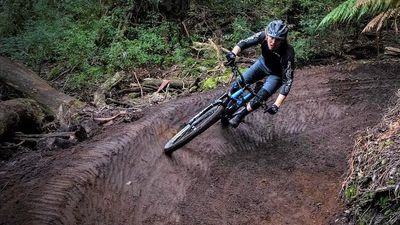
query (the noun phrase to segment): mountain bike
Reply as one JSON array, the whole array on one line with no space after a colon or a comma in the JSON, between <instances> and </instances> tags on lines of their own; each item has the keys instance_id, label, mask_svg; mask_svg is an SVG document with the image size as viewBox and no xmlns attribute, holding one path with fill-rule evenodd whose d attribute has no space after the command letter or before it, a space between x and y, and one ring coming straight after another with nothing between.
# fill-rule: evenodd
<instances>
[{"instance_id":1,"label":"mountain bike","mask_svg":"<svg viewBox=\"0 0 400 225\"><path fill-rule=\"evenodd\" d=\"M170 154L186 144L221 119L221 125L225 126L229 125L229 120L235 116L237 111L242 107L246 107L246 103L250 101L257 93L257 89L262 87L258 84L246 84L243 76L234 62L230 65L232 72L232 80L238 81L239 89L233 93L230 93L230 88L221 96L215 100L209 105L194 116L189 121L183 125L182 129L177 133L165 144L164 151L166 154Z\"/></svg>"}]
</instances>

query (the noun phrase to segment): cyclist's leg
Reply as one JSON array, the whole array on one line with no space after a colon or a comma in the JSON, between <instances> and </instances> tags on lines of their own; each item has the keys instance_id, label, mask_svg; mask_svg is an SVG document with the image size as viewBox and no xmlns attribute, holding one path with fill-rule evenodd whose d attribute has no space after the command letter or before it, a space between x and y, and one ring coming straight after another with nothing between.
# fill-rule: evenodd
<instances>
[{"instance_id":1,"label":"cyclist's leg","mask_svg":"<svg viewBox=\"0 0 400 225\"><path fill-rule=\"evenodd\" d=\"M273 75L269 75L265 80L263 87L258 91L256 96L247 104L247 106L238 111L236 116L229 121L230 123L233 127L237 127L244 118L247 115L251 112L257 109L261 106L262 102L269 98L272 94L276 92L279 87L281 86L282 80L279 76Z\"/></svg>"},{"instance_id":2,"label":"cyclist's leg","mask_svg":"<svg viewBox=\"0 0 400 225\"><path fill-rule=\"evenodd\" d=\"M276 75L270 74L265 80L264 84L260 90L258 91L256 96L249 102L251 110L251 111L254 110L258 109L261 105L263 101L267 100L270 96L276 92L281 85L282 83L282 78Z\"/></svg>"},{"instance_id":3,"label":"cyclist's leg","mask_svg":"<svg viewBox=\"0 0 400 225\"><path fill-rule=\"evenodd\" d=\"M254 64L243 73L244 81L245 83L250 84L251 84L265 77L268 73L268 71L264 63L264 61L263 57L260 57ZM239 80L234 81L232 84L231 88L230 93L233 93L239 90L240 86L238 82L242 82L239 77Z\"/></svg>"}]
</instances>

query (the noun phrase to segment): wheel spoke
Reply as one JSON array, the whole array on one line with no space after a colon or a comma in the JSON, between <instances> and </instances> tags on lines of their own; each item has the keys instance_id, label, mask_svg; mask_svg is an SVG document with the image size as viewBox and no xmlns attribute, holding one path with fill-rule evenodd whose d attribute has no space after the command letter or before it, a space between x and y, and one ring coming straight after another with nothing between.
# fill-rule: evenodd
<instances>
[{"instance_id":1,"label":"wheel spoke","mask_svg":"<svg viewBox=\"0 0 400 225\"><path fill-rule=\"evenodd\" d=\"M197 116L190 120L191 122L178 132L174 137L169 140L164 148L165 153L170 153L190 141L198 135L204 131L218 120L220 116L224 109L222 105L215 105L210 108L206 110L203 114L197 117Z\"/></svg>"}]
</instances>

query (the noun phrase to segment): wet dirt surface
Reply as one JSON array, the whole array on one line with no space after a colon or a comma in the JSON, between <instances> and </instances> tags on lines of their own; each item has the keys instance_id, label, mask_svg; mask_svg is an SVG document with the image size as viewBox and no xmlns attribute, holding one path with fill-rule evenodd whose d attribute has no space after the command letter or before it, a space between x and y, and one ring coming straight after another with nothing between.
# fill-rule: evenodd
<instances>
[{"instance_id":1,"label":"wet dirt surface","mask_svg":"<svg viewBox=\"0 0 400 225\"><path fill-rule=\"evenodd\" d=\"M168 158L161 152L166 141L182 123L208 103L223 90L202 94L198 94L151 108L142 119L134 123L114 128L88 142L61 152L38 152L22 154L15 160L0 167L0 224L186 224L338 224L343 210L339 196L342 177L347 167L347 158L353 146L355 132L377 124L390 103L390 99L400 87L399 62L390 61L364 64L360 62L324 67L314 67L297 71L294 86L285 104L277 115L272 116L261 112L252 113L237 129L221 127L218 123Z\"/></svg>"}]
</instances>

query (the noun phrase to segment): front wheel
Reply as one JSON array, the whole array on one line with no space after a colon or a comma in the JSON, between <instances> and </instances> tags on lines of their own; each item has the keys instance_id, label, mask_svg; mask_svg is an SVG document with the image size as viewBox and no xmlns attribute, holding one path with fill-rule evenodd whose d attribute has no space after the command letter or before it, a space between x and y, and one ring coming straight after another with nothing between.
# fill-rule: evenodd
<instances>
[{"instance_id":1,"label":"front wheel","mask_svg":"<svg viewBox=\"0 0 400 225\"><path fill-rule=\"evenodd\" d=\"M185 126L173 137L167 142L164 148L165 153L169 154L191 141L195 137L203 132L220 119L221 115L224 111L224 107L218 104L211 107L207 110L192 118L189 123Z\"/></svg>"}]
</instances>

